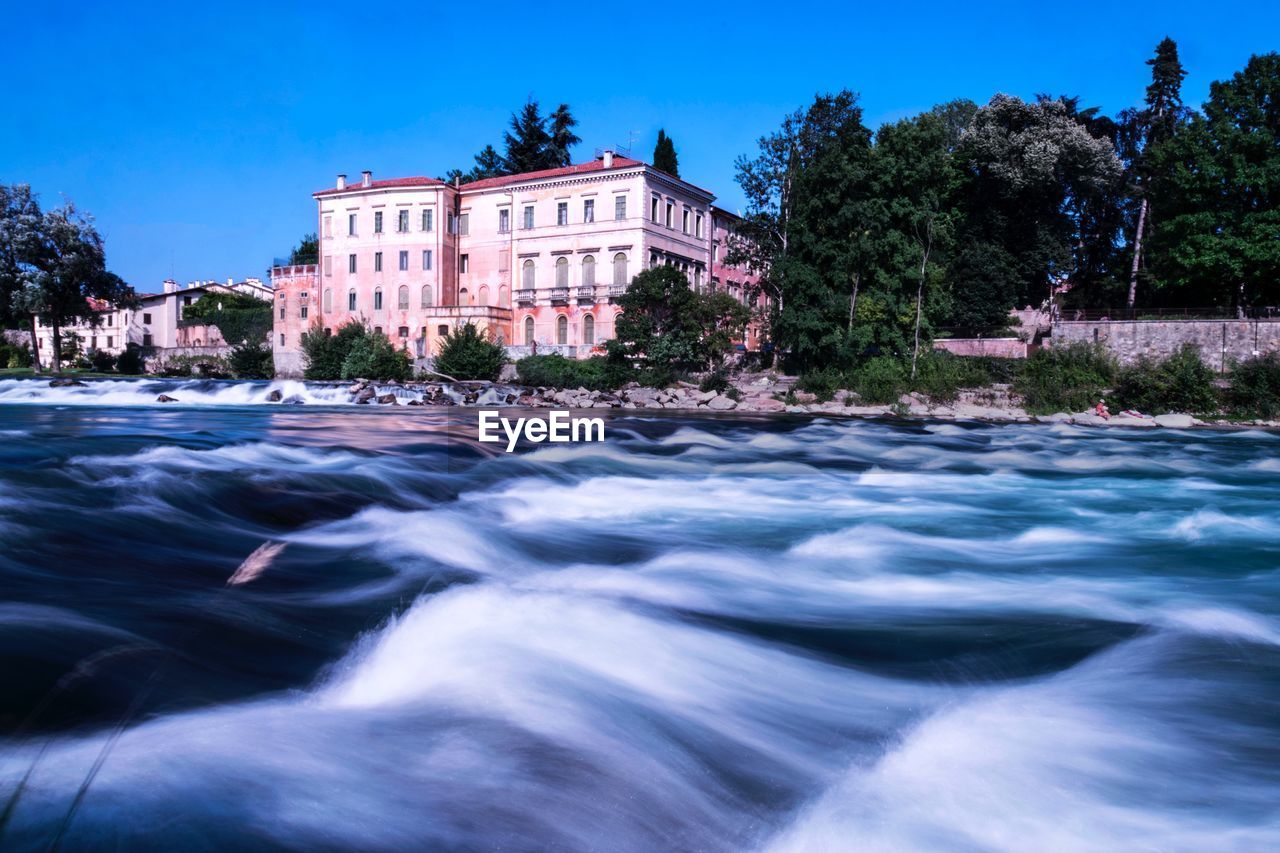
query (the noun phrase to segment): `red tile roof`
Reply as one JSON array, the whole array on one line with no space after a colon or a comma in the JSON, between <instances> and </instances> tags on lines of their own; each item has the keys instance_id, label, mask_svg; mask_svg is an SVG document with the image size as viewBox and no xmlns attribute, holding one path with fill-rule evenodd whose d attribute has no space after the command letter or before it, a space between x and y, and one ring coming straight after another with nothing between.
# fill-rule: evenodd
<instances>
[{"instance_id":1,"label":"red tile roof","mask_svg":"<svg viewBox=\"0 0 1280 853\"><path fill-rule=\"evenodd\" d=\"M484 179L461 185L462 190L480 190L512 184L587 173L604 170L603 158L584 163L557 168ZM645 165L642 161L614 155L612 168L627 168Z\"/></svg>"},{"instance_id":2,"label":"red tile roof","mask_svg":"<svg viewBox=\"0 0 1280 853\"><path fill-rule=\"evenodd\" d=\"M420 176L379 180L373 180L367 188L359 181L352 182L342 189L332 187L312 193L315 197L373 189L386 189L402 187L441 186L446 185L438 179Z\"/></svg>"}]
</instances>

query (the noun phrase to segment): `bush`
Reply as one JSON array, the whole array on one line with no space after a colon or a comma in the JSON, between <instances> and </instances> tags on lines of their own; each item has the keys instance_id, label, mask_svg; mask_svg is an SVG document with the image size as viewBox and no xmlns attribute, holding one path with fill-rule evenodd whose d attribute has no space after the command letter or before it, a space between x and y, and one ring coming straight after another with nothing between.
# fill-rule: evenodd
<instances>
[{"instance_id":1,"label":"bush","mask_svg":"<svg viewBox=\"0 0 1280 853\"><path fill-rule=\"evenodd\" d=\"M932 403L952 403L958 398L960 389L984 387L991 384L992 380L985 364L975 359L960 357L944 351L922 352L918 360L914 389L924 394Z\"/></svg>"},{"instance_id":2,"label":"bush","mask_svg":"<svg viewBox=\"0 0 1280 853\"><path fill-rule=\"evenodd\" d=\"M632 378L625 365L601 356L597 356L582 360L572 360L558 354L525 357L516 362L518 380L525 385L561 388L585 388L589 390L611 390L620 387Z\"/></svg>"},{"instance_id":3,"label":"bush","mask_svg":"<svg viewBox=\"0 0 1280 853\"><path fill-rule=\"evenodd\" d=\"M1272 352L1262 356L1256 356L1245 361L1234 365L1229 377L1229 385L1226 395L1228 407L1234 417L1271 420L1280 417L1280 352Z\"/></svg>"},{"instance_id":4,"label":"bush","mask_svg":"<svg viewBox=\"0 0 1280 853\"><path fill-rule=\"evenodd\" d=\"M368 332L364 325L354 320L338 328L336 333L329 334L326 330L316 327L301 336L301 346L306 364L304 375L305 379L320 380L337 380L342 378L343 364L356 342L366 336Z\"/></svg>"},{"instance_id":5,"label":"bush","mask_svg":"<svg viewBox=\"0 0 1280 853\"><path fill-rule=\"evenodd\" d=\"M878 356L867 361L852 373L850 385L863 404L880 405L895 403L907 388L908 375L901 362L896 358L888 356Z\"/></svg>"},{"instance_id":6,"label":"bush","mask_svg":"<svg viewBox=\"0 0 1280 853\"><path fill-rule=\"evenodd\" d=\"M95 371L106 373L114 369L116 362L116 357L109 352L100 349L94 351L90 358L91 363Z\"/></svg>"},{"instance_id":7,"label":"bush","mask_svg":"<svg viewBox=\"0 0 1280 853\"><path fill-rule=\"evenodd\" d=\"M714 392L722 394L727 393L732 386L727 376L723 370L715 370L703 377L699 384L699 390L702 392Z\"/></svg>"},{"instance_id":8,"label":"bush","mask_svg":"<svg viewBox=\"0 0 1280 853\"><path fill-rule=\"evenodd\" d=\"M228 358L228 364L234 376L241 379L268 379L273 378L275 374L273 354L270 347L262 344L241 344L233 348Z\"/></svg>"},{"instance_id":9,"label":"bush","mask_svg":"<svg viewBox=\"0 0 1280 853\"><path fill-rule=\"evenodd\" d=\"M505 350L501 345L492 341L487 331L482 332L471 322L455 329L438 342L433 366L435 371L458 380L479 380L496 381L506 360Z\"/></svg>"},{"instance_id":10,"label":"bush","mask_svg":"<svg viewBox=\"0 0 1280 853\"><path fill-rule=\"evenodd\" d=\"M1200 358L1198 347L1188 343L1179 348L1174 354L1161 361L1143 358L1119 371L1113 393L1118 408L1134 409L1153 414L1172 412L1203 413L1218 411L1219 402L1214 383L1214 373Z\"/></svg>"},{"instance_id":11,"label":"bush","mask_svg":"<svg viewBox=\"0 0 1280 853\"><path fill-rule=\"evenodd\" d=\"M1115 373L1115 361L1104 348L1097 344L1075 343L1069 345L1038 350L1028 360L1014 384L1015 391L1023 396L1025 409L1031 414L1048 414L1060 411L1078 412L1088 409L1098 401L1108 387Z\"/></svg>"},{"instance_id":12,"label":"bush","mask_svg":"<svg viewBox=\"0 0 1280 853\"><path fill-rule=\"evenodd\" d=\"M231 370L227 360L223 357L202 355L183 355L179 354L166 357L155 365L155 373L162 376L173 377L222 378L230 378Z\"/></svg>"},{"instance_id":13,"label":"bush","mask_svg":"<svg viewBox=\"0 0 1280 853\"><path fill-rule=\"evenodd\" d=\"M116 359L116 372L127 375L137 375L143 372L144 364L142 349L137 343L128 343L123 351Z\"/></svg>"},{"instance_id":14,"label":"bush","mask_svg":"<svg viewBox=\"0 0 1280 853\"><path fill-rule=\"evenodd\" d=\"M14 344L0 336L0 364L12 369L17 368L30 368L33 362L30 347L26 343L20 344Z\"/></svg>"},{"instance_id":15,"label":"bush","mask_svg":"<svg viewBox=\"0 0 1280 853\"><path fill-rule=\"evenodd\" d=\"M845 377L838 369L831 367L820 369L803 374L798 380L795 386L800 390L814 394L818 402L826 402L832 399L837 391L845 384Z\"/></svg>"},{"instance_id":16,"label":"bush","mask_svg":"<svg viewBox=\"0 0 1280 853\"><path fill-rule=\"evenodd\" d=\"M355 341L343 362L341 370L341 378L348 379L361 378L375 380L389 380L406 381L412 378L412 362L407 352L397 350L392 342L384 334L361 334Z\"/></svg>"}]
</instances>

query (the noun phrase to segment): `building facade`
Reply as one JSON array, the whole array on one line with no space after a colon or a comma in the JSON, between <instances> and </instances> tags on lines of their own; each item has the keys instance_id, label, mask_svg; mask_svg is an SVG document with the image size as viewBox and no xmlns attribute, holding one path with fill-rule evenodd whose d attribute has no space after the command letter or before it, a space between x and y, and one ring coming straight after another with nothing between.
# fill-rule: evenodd
<instances>
[{"instance_id":1,"label":"building facade","mask_svg":"<svg viewBox=\"0 0 1280 853\"><path fill-rule=\"evenodd\" d=\"M584 358L613 336L618 300L635 274L662 263L680 268L698 291L714 286L717 280L734 283L744 301L756 282L743 271L717 262L716 242L731 230L733 215L712 207L712 193L639 162L607 151L593 161L561 168L452 185L427 177L374 180L368 171L355 183L340 175L335 186L313 194L318 206L319 264L273 268L272 281L278 312L273 343L279 375L295 375L301 370L301 334L313 330L328 334L352 320L366 324L418 358L431 356L441 338L468 321L486 330L518 357L534 350Z\"/></svg>"}]
</instances>

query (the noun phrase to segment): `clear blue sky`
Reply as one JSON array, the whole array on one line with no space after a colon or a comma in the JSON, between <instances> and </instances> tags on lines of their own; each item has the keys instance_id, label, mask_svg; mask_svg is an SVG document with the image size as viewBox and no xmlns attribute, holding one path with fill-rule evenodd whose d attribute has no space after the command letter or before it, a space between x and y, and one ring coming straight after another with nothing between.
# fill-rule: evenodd
<instances>
[{"instance_id":1,"label":"clear blue sky","mask_svg":"<svg viewBox=\"0 0 1280 853\"><path fill-rule=\"evenodd\" d=\"M181 279L258 276L316 224L310 192L329 185L336 173L372 169L376 177L443 173L452 166L469 167L475 150L499 139L510 112L531 95L548 105L568 101L581 123L578 159L590 158L593 148L635 139L634 152L649 160L658 127L674 136L684 177L715 192L730 210L742 203L733 179L733 159L816 92L848 87L860 93L870 127L960 96L984 103L998 90L1028 98L1037 93L1076 94L1111 113L1140 101L1149 73L1144 61L1166 33L1178 41L1189 74L1183 94L1191 105L1206 97L1209 83L1241 68L1251 54L1280 49L1280 3L1088 2L819 4L806 2L456 3L141 3L83 4L48 0L8 4L4 109L0 116L0 182L29 182L49 207L65 196L94 214L107 242L109 266L141 291L155 290L169 274Z\"/></svg>"}]
</instances>

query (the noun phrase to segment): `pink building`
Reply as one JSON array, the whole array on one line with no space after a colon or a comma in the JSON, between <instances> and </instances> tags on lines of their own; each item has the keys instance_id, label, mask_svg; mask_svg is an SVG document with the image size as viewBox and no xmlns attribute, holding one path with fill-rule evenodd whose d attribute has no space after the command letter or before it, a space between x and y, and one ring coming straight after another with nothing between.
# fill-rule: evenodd
<instances>
[{"instance_id":1,"label":"pink building","mask_svg":"<svg viewBox=\"0 0 1280 853\"><path fill-rule=\"evenodd\" d=\"M528 354L535 342L539 351L585 357L613 335L618 299L634 276L650 265L667 264L680 268L698 290L714 286L717 215L725 232L732 227L732 215L712 208L713 194L635 160L606 151L593 161L556 169L488 179L458 186L423 177L374 181L370 172L350 185L341 174L335 187L317 192L321 262L315 267L277 267L272 274L277 306L274 343L277 371L284 376L300 372L300 334L313 328L331 331L352 320L364 322L419 358L433 355L438 339L467 321L486 329L516 357ZM755 281L742 271L720 265L725 274L745 299Z\"/></svg>"}]
</instances>

